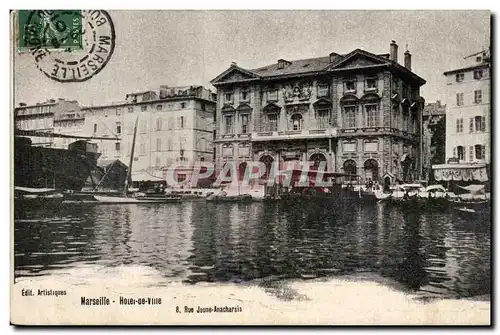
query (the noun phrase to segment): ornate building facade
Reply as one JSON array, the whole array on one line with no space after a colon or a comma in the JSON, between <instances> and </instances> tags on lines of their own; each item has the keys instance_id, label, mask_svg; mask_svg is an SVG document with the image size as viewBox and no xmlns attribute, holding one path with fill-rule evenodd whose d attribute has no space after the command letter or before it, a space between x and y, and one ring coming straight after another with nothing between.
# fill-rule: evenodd
<instances>
[{"instance_id":1,"label":"ornate building facade","mask_svg":"<svg viewBox=\"0 0 500 335\"><path fill-rule=\"evenodd\" d=\"M363 181L372 180L393 184L396 180L407 180L421 178L421 119L424 100L420 96L420 88L426 81L411 71L411 55L407 50L404 55L404 67L397 62L398 47L394 40L390 46L390 53L379 55L358 49L343 55L332 53L328 56L294 61L280 59L277 63L251 70L245 69L234 63L211 82L217 89L216 132L216 165L219 169L227 162L235 162L242 171L250 160L263 162L269 168L273 162L278 163L309 161L326 162L328 171L358 174Z\"/></svg>"}]
</instances>

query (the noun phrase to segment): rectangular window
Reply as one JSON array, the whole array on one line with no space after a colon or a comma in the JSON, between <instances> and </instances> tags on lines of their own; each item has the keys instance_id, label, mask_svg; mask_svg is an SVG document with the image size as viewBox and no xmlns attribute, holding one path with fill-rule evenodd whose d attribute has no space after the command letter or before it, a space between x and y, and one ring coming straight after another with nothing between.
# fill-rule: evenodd
<instances>
[{"instance_id":1,"label":"rectangular window","mask_svg":"<svg viewBox=\"0 0 500 335\"><path fill-rule=\"evenodd\" d=\"M201 103L201 109L202 111L206 111L206 107L205 103Z\"/></svg>"},{"instance_id":2,"label":"rectangular window","mask_svg":"<svg viewBox=\"0 0 500 335\"><path fill-rule=\"evenodd\" d=\"M156 147L157 151L161 151L162 143L161 138L157 138L156 141Z\"/></svg>"},{"instance_id":3,"label":"rectangular window","mask_svg":"<svg viewBox=\"0 0 500 335\"><path fill-rule=\"evenodd\" d=\"M180 128L183 129L184 127L184 116L181 116L180 119Z\"/></svg>"},{"instance_id":4,"label":"rectangular window","mask_svg":"<svg viewBox=\"0 0 500 335\"><path fill-rule=\"evenodd\" d=\"M133 113L133 107L129 106L131 107L128 107L128 113Z\"/></svg>"},{"instance_id":5,"label":"rectangular window","mask_svg":"<svg viewBox=\"0 0 500 335\"><path fill-rule=\"evenodd\" d=\"M116 116L120 116L121 114L120 110L118 107L116 110Z\"/></svg>"},{"instance_id":6,"label":"rectangular window","mask_svg":"<svg viewBox=\"0 0 500 335\"><path fill-rule=\"evenodd\" d=\"M347 128L356 128L356 118L355 107L353 106L351 107L345 107L344 110L344 127Z\"/></svg>"},{"instance_id":7,"label":"rectangular window","mask_svg":"<svg viewBox=\"0 0 500 335\"><path fill-rule=\"evenodd\" d=\"M161 111L162 109L162 105L160 104L156 106L157 111Z\"/></svg>"},{"instance_id":8,"label":"rectangular window","mask_svg":"<svg viewBox=\"0 0 500 335\"><path fill-rule=\"evenodd\" d=\"M180 104L180 108L183 109L187 108L186 107L186 103L185 102L181 102Z\"/></svg>"},{"instance_id":9,"label":"rectangular window","mask_svg":"<svg viewBox=\"0 0 500 335\"><path fill-rule=\"evenodd\" d=\"M344 89L345 93L355 93L356 91L356 81L352 79L344 81Z\"/></svg>"},{"instance_id":10,"label":"rectangular window","mask_svg":"<svg viewBox=\"0 0 500 335\"><path fill-rule=\"evenodd\" d=\"M463 120L464 119L460 118L456 120L456 132L459 133L463 132Z\"/></svg>"},{"instance_id":11,"label":"rectangular window","mask_svg":"<svg viewBox=\"0 0 500 335\"><path fill-rule=\"evenodd\" d=\"M364 144L364 151L367 152L374 152L378 151L378 142L376 141L365 141Z\"/></svg>"},{"instance_id":12,"label":"rectangular window","mask_svg":"<svg viewBox=\"0 0 500 335\"><path fill-rule=\"evenodd\" d=\"M225 92L224 97L226 103L232 103L233 97L233 92Z\"/></svg>"},{"instance_id":13,"label":"rectangular window","mask_svg":"<svg viewBox=\"0 0 500 335\"><path fill-rule=\"evenodd\" d=\"M329 109L323 109L317 111L318 119L318 129L327 129L329 125Z\"/></svg>"},{"instance_id":14,"label":"rectangular window","mask_svg":"<svg viewBox=\"0 0 500 335\"><path fill-rule=\"evenodd\" d=\"M485 159L485 146L481 145L476 145L474 146L475 150L475 158L479 160Z\"/></svg>"},{"instance_id":15,"label":"rectangular window","mask_svg":"<svg viewBox=\"0 0 500 335\"><path fill-rule=\"evenodd\" d=\"M161 164L161 160L159 156L158 155L155 159L156 166L159 167Z\"/></svg>"},{"instance_id":16,"label":"rectangular window","mask_svg":"<svg viewBox=\"0 0 500 335\"><path fill-rule=\"evenodd\" d=\"M116 151L120 151L120 142L116 142L115 145L115 149Z\"/></svg>"},{"instance_id":17,"label":"rectangular window","mask_svg":"<svg viewBox=\"0 0 500 335\"><path fill-rule=\"evenodd\" d=\"M463 99L463 95L464 97L463 93L457 93L456 96L456 100L457 106L462 106L464 104Z\"/></svg>"},{"instance_id":18,"label":"rectangular window","mask_svg":"<svg viewBox=\"0 0 500 335\"><path fill-rule=\"evenodd\" d=\"M249 93L248 89L244 88L243 88L240 93L240 100L243 101L248 101L249 99Z\"/></svg>"},{"instance_id":19,"label":"rectangular window","mask_svg":"<svg viewBox=\"0 0 500 335\"><path fill-rule=\"evenodd\" d=\"M462 82L464 79L464 73L457 73L456 76L456 82Z\"/></svg>"},{"instance_id":20,"label":"rectangular window","mask_svg":"<svg viewBox=\"0 0 500 335\"><path fill-rule=\"evenodd\" d=\"M146 143L141 143L140 146L140 154L143 155L144 155L146 151L145 144Z\"/></svg>"},{"instance_id":21,"label":"rectangular window","mask_svg":"<svg viewBox=\"0 0 500 335\"><path fill-rule=\"evenodd\" d=\"M474 103L477 104L481 104L482 102L482 91L480 90L475 90L474 93Z\"/></svg>"},{"instance_id":22,"label":"rectangular window","mask_svg":"<svg viewBox=\"0 0 500 335\"><path fill-rule=\"evenodd\" d=\"M343 151L346 152L355 152L356 150L356 141L344 141L343 144Z\"/></svg>"},{"instance_id":23,"label":"rectangular window","mask_svg":"<svg viewBox=\"0 0 500 335\"><path fill-rule=\"evenodd\" d=\"M369 105L365 106L366 110L367 120L367 127L374 127L378 126L378 119L377 106L375 105Z\"/></svg>"},{"instance_id":24,"label":"rectangular window","mask_svg":"<svg viewBox=\"0 0 500 335\"><path fill-rule=\"evenodd\" d=\"M116 132L117 134L121 134L121 124L120 122L116 122Z\"/></svg>"},{"instance_id":25,"label":"rectangular window","mask_svg":"<svg viewBox=\"0 0 500 335\"><path fill-rule=\"evenodd\" d=\"M481 70L475 70L473 74L473 78L477 80L482 79L483 75L483 71Z\"/></svg>"},{"instance_id":26,"label":"rectangular window","mask_svg":"<svg viewBox=\"0 0 500 335\"><path fill-rule=\"evenodd\" d=\"M228 157L233 156L233 147L231 146L227 146L223 147L223 155L224 157Z\"/></svg>"},{"instance_id":27,"label":"rectangular window","mask_svg":"<svg viewBox=\"0 0 500 335\"><path fill-rule=\"evenodd\" d=\"M93 131L95 134L97 131L97 124L94 124Z\"/></svg>"},{"instance_id":28,"label":"rectangular window","mask_svg":"<svg viewBox=\"0 0 500 335\"><path fill-rule=\"evenodd\" d=\"M485 117L479 116L475 116L474 119L475 131L478 132L484 132L485 130ZM471 120L470 118L471 122L472 122L472 117Z\"/></svg>"},{"instance_id":29,"label":"rectangular window","mask_svg":"<svg viewBox=\"0 0 500 335\"><path fill-rule=\"evenodd\" d=\"M225 134L232 134L234 133L233 128L233 116L231 115L229 115L224 117L225 119Z\"/></svg>"},{"instance_id":30,"label":"rectangular window","mask_svg":"<svg viewBox=\"0 0 500 335\"><path fill-rule=\"evenodd\" d=\"M463 161L464 159L465 161L465 150L463 146L459 146L458 145L457 150L458 159Z\"/></svg>"},{"instance_id":31,"label":"rectangular window","mask_svg":"<svg viewBox=\"0 0 500 335\"><path fill-rule=\"evenodd\" d=\"M141 109L143 112L147 111L147 105L143 105L141 108Z\"/></svg>"},{"instance_id":32,"label":"rectangular window","mask_svg":"<svg viewBox=\"0 0 500 335\"><path fill-rule=\"evenodd\" d=\"M317 93L318 97L328 97L329 95L329 85L325 83L321 83L319 84L318 85L318 91Z\"/></svg>"},{"instance_id":33,"label":"rectangular window","mask_svg":"<svg viewBox=\"0 0 500 335\"><path fill-rule=\"evenodd\" d=\"M245 134L248 133L248 125L249 115L247 114L243 114L239 117L241 118L241 133Z\"/></svg>"},{"instance_id":34,"label":"rectangular window","mask_svg":"<svg viewBox=\"0 0 500 335\"><path fill-rule=\"evenodd\" d=\"M278 90L276 89L272 89L267 92L268 94L268 101L277 101L278 99Z\"/></svg>"},{"instance_id":35,"label":"rectangular window","mask_svg":"<svg viewBox=\"0 0 500 335\"><path fill-rule=\"evenodd\" d=\"M278 115L276 114L269 114L267 115L268 123L268 131L277 131L278 129Z\"/></svg>"},{"instance_id":36,"label":"rectangular window","mask_svg":"<svg viewBox=\"0 0 500 335\"><path fill-rule=\"evenodd\" d=\"M377 79L375 78L367 78L365 82L365 89L370 90L375 90L377 87Z\"/></svg>"}]
</instances>

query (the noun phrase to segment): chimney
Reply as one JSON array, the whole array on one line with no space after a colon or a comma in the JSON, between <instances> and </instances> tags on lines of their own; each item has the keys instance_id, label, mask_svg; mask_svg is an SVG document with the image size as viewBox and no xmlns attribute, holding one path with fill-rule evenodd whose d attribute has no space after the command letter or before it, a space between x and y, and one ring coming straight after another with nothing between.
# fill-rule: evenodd
<instances>
[{"instance_id":1,"label":"chimney","mask_svg":"<svg viewBox=\"0 0 500 335\"><path fill-rule=\"evenodd\" d=\"M404 54L404 64L405 68L406 68L411 71L411 55L409 51L407 49Z\"/></svg>"},{"instance_id":2,"label":"chimney","mask_svg":"<svg viewBox=\"0 0 500 335\"><path fill-rule=\"evenodd\" d=\"M394 40L393 39L390 45L390 60L397 62L398 54L398 46Z\"/></svg>"},{"instance_id":3,"label":"chimney","mask_svg":"<svg viewBox=\"0 0 500 335\"><path fill-rule=\"evenodd\" d=\"M237 63L233 61L232 63L231 61L231 66L237 66Z\"/></svg>"},{"instance_id":4,"label":"chimney","mask_svg":"<svg viewBox=\"0 0 500 335\"><path fill-rule=\"evenodd\" d=\"M336 61L340 58L340 55L336 54L338 53L333 52L329 54L329 61L330 63L334 63Z\"/></svg>"}]
</instances>

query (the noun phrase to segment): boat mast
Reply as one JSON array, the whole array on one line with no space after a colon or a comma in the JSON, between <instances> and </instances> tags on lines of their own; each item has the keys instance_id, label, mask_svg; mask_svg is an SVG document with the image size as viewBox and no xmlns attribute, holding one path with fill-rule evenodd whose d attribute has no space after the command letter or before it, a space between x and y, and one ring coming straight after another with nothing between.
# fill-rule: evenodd
<instances>
[{"instance_id":1,"label":"boat mast","mask_svg":"<svg viewBox=\"0 0 500 335\"><path fill-rule=\"evenodd\" d=\"M134 129L132 145L131 149L129 165L128 170L127 177L125 181L125 184L123 192L124 192L124 196L127 196L128 186L133 183L132 182L132 176L131 178L132 171L132 167L134 156L134 151L136 138L138 121L139 119L139 115L138 115L135 122Z\"/></svg>"}]
</instances>

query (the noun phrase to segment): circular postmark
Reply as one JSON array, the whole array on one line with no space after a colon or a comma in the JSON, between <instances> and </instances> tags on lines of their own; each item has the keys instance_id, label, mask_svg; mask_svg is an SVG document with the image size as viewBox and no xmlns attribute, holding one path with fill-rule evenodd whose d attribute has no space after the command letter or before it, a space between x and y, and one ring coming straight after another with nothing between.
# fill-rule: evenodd
<instances>
[{"instance_id":1,"label":"circular postmark","mask_svg":"<svg viewBox=\"0 0 500 335\"><path fill-rule=\"evenodd\" d=\"M102 10L56 10L52 11L29 11L23 27L24 31L23 39L25 44L29 48L38 69L51 79L61 82L82 82L88 80L98 73L106 66L114 51L115 45L115 33L114 26L109 14Z\"/></svg>"}]
</instances>

